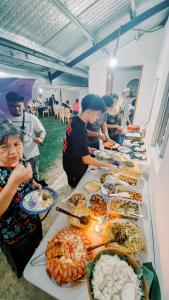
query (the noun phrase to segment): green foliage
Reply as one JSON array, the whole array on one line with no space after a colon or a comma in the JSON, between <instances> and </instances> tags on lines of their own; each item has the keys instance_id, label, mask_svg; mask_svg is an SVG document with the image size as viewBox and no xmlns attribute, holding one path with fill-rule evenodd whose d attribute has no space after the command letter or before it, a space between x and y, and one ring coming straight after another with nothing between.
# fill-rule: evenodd
<instances>
[{"instance_id":1,"label":"green foliage","mask_svg":"<svg viewBox=\"0 0 169 300\"><path fill-rule=\"evenodd\" d=\"M43 173L47 170L60 155L62 153L62 149L63 137L65 132L66 124L61 123L58 119L55 119L52 115L51 117L47 117L41 118L41 122L42 122L46 130L46 137L44 141L43 145L39 146L40 154L40 165L39 169L40 173L40 177L43 177Z\"/></svg>"}]
</instances>

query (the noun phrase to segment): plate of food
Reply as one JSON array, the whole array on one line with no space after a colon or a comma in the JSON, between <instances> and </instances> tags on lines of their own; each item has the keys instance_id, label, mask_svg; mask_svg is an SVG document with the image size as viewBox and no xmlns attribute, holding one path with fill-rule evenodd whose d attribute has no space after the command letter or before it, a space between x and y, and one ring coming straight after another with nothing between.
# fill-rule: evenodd
<instances>
[{"instance_id":1,"label":"plate of food","mask_svg":"<svg viewBox=\"0 0 169 300\"><path fill-rule=\"evenodd\" d=\"M90 242L83 232L79 229L71 227L70 228L66 228L57 233L52 239L48 242L45 254L46 260L46 270L50 278L57 284L61 285L67 283L67 284L77 280L84 276L86 273L86 263L91 260L93 256L92 251L87 251L87 249L90 244Z\"/></svg>"},{"instance_id":2,"label":"plate of food","mask_svg":"<svg viewBox=\"0 0 169 300\"><path fill-rule=\"evenodd\" d=\"M124 242L119 245L125 247L128 253L133 254L145 254L146 252L146 243L145 238L140 228L135 224L133 222L126 219L112 219L107 222L104 227L102 235L103 239L103 242L108 242L106 241L113 240L118 234L126 236L125 237Z\"/></svg>"},{"instance_id":3,"label":"plate of food","mask_svg":"<svg viewBox=\"0 0 169 300\"><path fill-rule=\"evenodd\" d=\"M142 193L138 190L132 190L132 188L130 187L125 187L123 186L119 185L118 184L116 193L120 195L118 196L124 196L125 198L129 198L130 200L142 202L143 201L143 197Z\"/></svg>"},{"instance_id":4,"label":"plate of food","mask_svg":"<svg viewBox=\"0 0 169 300\"><path fill-rule=\"evenodd\" d=\"M133 151L136 152L145 153L146 152L146 148L145 145L141 145L143 146L139 145L137 146L132 146Z\"/></svg>"},{"instance_id":5,"label":"plate of food","mask_svg":"<svg viewBox=\"0 0 169 300\"><path fill-rule=\"evenodd\" d=\"M107 211L107 203L103 196L98 193L94 193L96 194L92 194L88 202L88 206L91 211L94 215L94 216L98 217L102 217L106 215Z\"/></svg>"},{"instance_id":6,"label":"plate of food","mask_svg":"<svg viewBox=\"0 0 169 300\"><path fill-rule=\"evenodd\" d=\"M101 150L96 150L92 153L98 158L96 159L109 160L107 161L112 160L112 156L111 151Z\"/></svg>"},{"instance_id":7,"label":"plate of food","mask_svg":"<svg viewBox=\"0 0 169 300\"><path fill-rule=\"evenodd\" d=\"M105 141L107 142L103 142L103 145L105 149L111 149L109 150L113 149L117 149L119 145L120 144L118 144L114 142L114 143L110 141Z\"/></svg>"},{"instance_id":8,"label":"plate of food","mask_svg":"<svg viewBox=\"0 0 169 300\"><path fill-rule=\"evenodd\" d=\"M114 182L109 181L105 181L101 188L101 191L103 195L110 197L114 194L116 193L116 184L112 183Z\"/></svg>"},{"instance_id":9,"label":"plate of food","mask_svg":"<svg viewBox=\"0 0 169 300\"><path fill-rule=\"evenodd\" d=\"M82 206L86 206L87 204L86 196L84 194L77 191L75 192L73 192L66 200L70 207Z\"/></svg>"},{"instance_id":10,"label":"plate of food","mask_svg":"<svg viewBox=\"0 0 169 300\"><path fill-rule=\"evenodd\" d=\"M139 152L134 152L131 154L131 158L141 160L147 160L147 155L145 153Z\"/></svg>"},{"instance_id":11,"label":"plate of food","mask_svg":"<svg viewBox=\"0 0 169 300\"><path fill-rule=\"evenodd\" d=\"M116 179L122 182L125 182L129 185L133 186L137 186L137 185L139 181L139 179L134 177L120 174L117 174Z\"/></svg>"},{"instance_id":12,"label":"plate of food","mask_svg":"<svg viewBox=\"0 0 169 300\"><path fill-rule=\"evenodd\" d=\"M110 299L125 300L148 300L148 288L145 279L143 275L143 269L135 259L129 255L123 250L118 249L114 248L106 249L99 252L95 255L94 259L87 264L87 277L88 289L90 300L101 300L105 299L112 300Z\"/></svg>"},{"instance_id":13,"label":"plate of food","mask_svg":"<svg viewBox=\"0 0 169 300\"><path fill-rule=\"evenodd\" d=\"M118 151L122 153L126 153L127 154L132 152L133 151L130 147L126 146L120 146L119 148L118 146Z\"/></svg>"},{"instance_id":14,"label":"plate of food","mask_svg":"<svg viewBox=\"0 0 169 300\"><path fill-rule=\"evenodd\" d=\"M26 194L22 199L20 203L20 207L26 212L30 214L37 214L44 213L51 209L51 208L57 200L58 198L56 191L48 187L46 187L39 190L34 190Z\"/></svg>"},{"instance_id":15,"label":"plate of food","mask_svg":"<svg viewBox=\"0 0 169 300\"><path fill-rule=\"evenodd\" d=\"M107 176L113 176L113 174L109 172L110 173L107 172L103 172L100 176L99 180L102 185L105 181Z\"/></svg>"},{"instance_id":16,"label":"plate of food","mask_svg":"<svg viewBox=\"0 0 169 300\"><path fill-rule=\"evenodd\" d=\"M111 216L111 212L113 216L115 211L116 212L123 215L124 214L135 214L139 216L140 214L140 208L138 203L135 203L129 200L130 201L126 200L118 199L115 198L110 201L109 213Z\"/></svg>"}]
</instances>

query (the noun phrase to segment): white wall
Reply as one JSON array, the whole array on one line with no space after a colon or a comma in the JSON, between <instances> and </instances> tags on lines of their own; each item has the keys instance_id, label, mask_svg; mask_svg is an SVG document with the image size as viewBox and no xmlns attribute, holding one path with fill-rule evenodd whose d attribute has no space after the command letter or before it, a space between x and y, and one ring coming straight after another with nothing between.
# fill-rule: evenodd
<instances>
[{"instance_id":1,"label":"white wall","mask_svg":"<svg viewBox=\"0 0 169 300\"><path fill-rule=\"evenodd\" d=\"M150 122L149 124L146 139L147 137L147 143L149 146L149 153L151 158L150 169L150 186L151 200L154 234L155 252L156 266L160 280L162 291L162 300L169 300L169 140L162 160L158 156L156 147L151 147L150 145L151 139L154 129L159 111L166 81L169 70L169 19L165 28L164 36L158 67L156 72L155 77L159 79Z\"/></svg>"},{"instance_id":2,"label":"white wall","mask_svg":"<svg viewBox=\"0 0 169 300\"><path fill-rule=\"evenodd\" d=\"M65 103L67 99L68 100L70 101L70 105L72 105L77 97L81 102L81 100L87 93L88 95L88 88L78 87L63 86L53 85L55 84L52 85L47 82L48 81L43 79L39 79L37 80L36 80L33 87L32 96L33 100L34 98L35 100L40 93L40 89L42 92L42 96L44 100L54 94L56 100L60 101L60 91L61 89L62 98L62 102Z\"/></svg>"},{"instance_id":3,"label":"white wall","mask_svg":"<svg viewBox=\"0 0 169 300\"><path fill-rule=\"evenodd\" d=\"M89 68L89 93L99 94L97 95L102 96L105 94L106 88L106 84L107 70L107 66L104 61L103 63L94 65Z\"/></svg>"},{"instance_id":4,"label":"white wall","mask_svg":"<svg viewBox=\"0 0 169 300\"><path fill-rule=\"evenodd\" d=\"M143 35L138 41L133 41L124 47L119 49L117 55L118 65L123 67L124 66L132 66L141 65L143 66L143 70L141 79L137 105L135 119L135 123L141 124L144 123L148 116L149 111L151 106L152 92L152 88L156 69L160 51L163 34L163 29L162 29L155 32ZM90 67L89 72L89 92L93 92L97 94L101 95L105 94L106 88L106 80L107 72L108 60L102 60L95 64Z\"/></svg>"}]
</instances>

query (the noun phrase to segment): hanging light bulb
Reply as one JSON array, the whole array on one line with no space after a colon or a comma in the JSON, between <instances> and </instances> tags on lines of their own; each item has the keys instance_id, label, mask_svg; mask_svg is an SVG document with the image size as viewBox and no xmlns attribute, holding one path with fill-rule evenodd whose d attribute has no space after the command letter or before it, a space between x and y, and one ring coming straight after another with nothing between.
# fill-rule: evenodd
<instances>
[{"instance_id":1,"label":"hanging light bulb","mask_svg":"<svg viewBox=\"0 0 169 300\"><path fill-rule=\"evenodd\" d=\"M112 67L113 68L117 66L117 59L114 55L110 60L109 64L111 68Z\"/></svg>"},{"instance_id":2,"label":"hanging light bulb","mask_svg":"<svg viewBox=\"0 0 169 300\"><path fill-rule=\"evenodd\" d=\"M121 31L121 27L120 25L118 32L118 34L116 46L114 50L113 56L111 58L109 63L110 67L114 68L115 67L117 66L117 58L116 57L118 48L120 35Z\"/></svg>"}]
</instances>

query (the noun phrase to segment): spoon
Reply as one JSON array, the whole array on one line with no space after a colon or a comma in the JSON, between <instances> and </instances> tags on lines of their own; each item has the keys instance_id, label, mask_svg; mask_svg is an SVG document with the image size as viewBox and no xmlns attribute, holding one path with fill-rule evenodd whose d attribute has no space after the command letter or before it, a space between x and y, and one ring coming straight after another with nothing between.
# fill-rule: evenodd
<instances>
[{"instance_id":1,"label":"spoon","mask_svg":"<svg viewBox=\"0 0 169 300\"><path fill-rule=\"evenodd\" d=\"M62 213L73 217L79 219L80 223L84 225L87 225L89 223L90 219L90 218L95 220L96 222L97 220L93 218L92 218L89 216L78 216L69 212L70 211L67 211L59 207L56 207L56 210Z\"/></svg>"},{"instance_id":2,"label":"spoon","mask_svg":"<svg viewBox=\"0 0 169 300\"><path fill-rule=\"evenodd\" d=\"M86 249L89 251L93 250L99 247L106 245L110 243L117 242L120 244L122 244L126 241L127 237L127 235L125 234L123 234L120 232L116 233L115 232L115 237L112 239L104 243L102 243L92 246L90 246Z\"/></svg>"}]
</instances>

